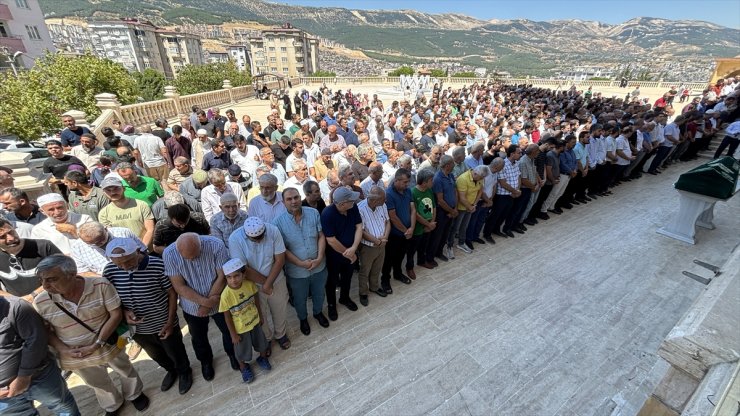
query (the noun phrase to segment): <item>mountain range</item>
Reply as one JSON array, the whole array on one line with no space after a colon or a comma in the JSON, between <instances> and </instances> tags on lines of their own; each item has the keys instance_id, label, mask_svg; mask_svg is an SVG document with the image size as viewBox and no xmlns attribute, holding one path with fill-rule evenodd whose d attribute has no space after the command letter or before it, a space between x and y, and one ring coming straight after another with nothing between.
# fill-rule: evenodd
<instances>
[{"instance_id":1,"label":"mountain range","mask_svg":"<svg viewBox=\"0 0 740 416\"><path fill-rule=\"evenodd\" d=\"M188 23L218 24L233 21L250 21L274 25L287 22L312 34L338 42L349 48L363 51L370 57L394 62L456 60L467 65L504 68L526 67L533 75L578 62L582 64L636 60L657 61L684 60L710 61L712 57L740 55L740 31L703 21L666 19L646 17L635 18L620 24L608 24L592 21L575 20L542 21L520 20L482 20L460 14L432 14L411 10L353 10L344 8L296 6L255 0L148 0L132 1L109 0L39 0L46 17L74 16L96 18L139 17L160 25Z\"/></svg>"}]
</instances>

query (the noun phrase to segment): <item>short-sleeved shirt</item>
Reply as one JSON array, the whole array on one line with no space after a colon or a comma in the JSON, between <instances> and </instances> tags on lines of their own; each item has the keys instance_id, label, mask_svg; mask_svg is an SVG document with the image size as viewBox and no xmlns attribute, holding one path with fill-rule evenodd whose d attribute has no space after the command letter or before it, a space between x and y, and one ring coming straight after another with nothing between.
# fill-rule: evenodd
<instances>
[{"instance_id":1,"label":"short-sleeved shirt","mask_svg":"<svg viewBox=\"0 0 740 416\"><path fill-rule=\"evenodd\" d=\"M482 181L474 182L472 175L472 170L468 170L457 178L456 183L457 189L462 196L471 205L475 203L475 199L482 186ZM462 201L458 201L457 209L461 211L468 211Z\"/></svg>"},{"instance_id":2,"label":"short-sleeved shirt","mask_svg":"<svg viewBox=\"0 0 740 416\"><path fill-rule=\"evenodd\" d=\"M274 225L269 223L265 223L265 236L259 241L252 241L246 235L243 228L235 231L229 238L229 251L232 258L239 258L248 266L267 278L274 263L274 255L284 253L286 250L282 236L278 228ZM282 276L282 274L275 280L278 281Z\"/></svg>"},{"instance_id":3,"label":"short-sleeved shirt","mask_svg":"<svg viewBox=\"0 0 740 416\"><path fill-rule=\"evenodd\" d=\"M151 210L147 204L139 200L129 198L125 206L121 208L112 203L103 208L99 214L99 222L108 227L119 227L128 228L140 238L146 233L145 224L145 220L155 220Z\"/></svg>"},{"instance_id":4,"label":"short-sleeved shirt","mask_svg":"<svg viewBox=\"0 0 740 416\"><path fill-rule=\"evenodd\" d=\"M87 215L97 222L99 211L110 203L110 200L100 188L96 187L92 187L91 191L87 197L83 196L76 191L71 191L69 195L69 201L68 206L70 211Z\"/></svg>"},{"instance_id":5,"label":"short-sleeved shirt","mask_svg":"<svg viewBox=\"0 0 740 416\"><path fill-rule=\"evenodd\" d=\"M442 192L443 199L448 206L455 207L457 203L457 196L455 179L452 174L447 175L441 170L434 175L432 191L436 194Z\"/></svg>"},{"instance_id":6,"label":"short-sleeved shirt","mask_svg":"<svg viewBox=\"0 0 740 416\"><path fill-rule=\"evenodd\" d=\"M41 239L23 239L23 247L18 254L12 255L0 249L0 288L16 296L25 296L30 294L40 286L38 278L36 275L36 267L41 260L53 254L62 254L60 250L50 241Z\"/></svg>"},{"instance_id":7,"label":"short-sleeved shirt","mask_svg":"<svg viewBox=\"0 0 740 416\"><path fill-rule=\"evenodd\" d=\"M59 179L63 179L65 175L69 170L69 167L73 165L77 165L85 167L85 164L79 158L65 154L60 158L48 157L43 164L43 173L51 173L54 178Z\"/></svg>"},{"instance_id":8,"label":"short-sleeved shirt","mask_svg":"<svg viewBox=\"0 0 740 416\"><path fill-rule=\"evenodd\" d=\"M229 311L233 320L235 331L239 334L243 334L252 330L259 322L259 313L257 309L256 300L258 292L257 286L253 282L244 279L240 288L236 289L226 286L221 294L219 306L219 312Z\"/></svg>"},{"instance_id":9,"label":"short-sleeved shirt","mask_svg":"<svg viewBox=\"0 0 740 416\"><path fill-rule=\"evenodd\" d=\"M164 141L161 138L149 133L145 133L137 136L132 146L140 152L142 161L145 166L151 168L162 166L167 163L160 150L165 147Z\"/></svg>"},{"instance_id":10,"label":"short-sleeved shirt","mask_svg":"<svg viewBox=\"0 0 740 416\"><path fill-rule=\"evenodd\" d=\"M37 239L43 239L48 240L56 246L63 254L68 255L71 253L71 242L79 237L75 234L63 233L56 229L56 225L49 217L38 224L34 226L31 232L31 237ZM77 229L81 225L92 220L89 216L72 212L69 212L66 223L74 225Z\"/></svg>"},{"instance_id":11,"label":"short-sleeved shirt","mask_svg":"<svg viewBox=\"0 0 740 416\"><path fill-rule=\"evenodd\" d=\"M134 188L124 180L122 181L124 186L124 194L126 197L144 201L150 208L160 197L164 196L164 192L159 181L151 177L139 176L139 182Z\"/></svg>"},{"instance_id":12,"label":"short-sleeved shirt","mask_svg":"<svg viewBox=\"0 0 740 416\"><path fill-rule=\"evenodd\" d=\"M424 191L419 190L417 186L412 189L413 200L416 208L416 213L429 222L433 219L432 215L434 210L435 202L434 194L431 188ZM414 231L414 235L422 235L424 232L424 227L421 223L417 221Z\"/></svg>"},{"instance_id":13,"label":"short-sleeved shirt","mask_svg":"<svg viewBox=\"0 0 740 416\"><path fill-rule=\"evenodd\" d=\"M73 147L81 143L81 134L91 133L87 127L81 126L75 126L75 130L70 130L69 128L65 128L60 135L60 140L63 146Z\"/></svg>"},{"instance_id":14,"label":"short-sleeved shirt","mask_svg":"<svg viewBox=\"0 0 740 416\"><path fill-rule=\"evenodd\" d=\"M332 237L336 238L340 243L346 247L353 246L356 229L356 225L363 222L356 204L344 214L340 213L335 204L332 204L326 207L321 215L321 223L324 234L327 238ZM340 260L348 263L350 261L337 252L327 243L327 255L332 256L334 261Z\"/></svg>"},{"instance_id":15,"label":"short-sleeved shirt","mask_svg":"<svg viewBox=\"0 0 740 416\"><path fill-rule=\"evenodd\" d=\"M522 179L527 179L531 182L536 182L538 178L537 178L535 169L534 162L528 155L523 155L520 160L518 164L520 169Z\"/></svg>"},{"instance_id":16,"label":"short-sleeved shirt","mask_svg":"<svg viewBox=\"0 0 740 416\"><path fill-rule=\"evenodd\" d=\"M506 157L503 170L499 172L499 181L505 180L508 185L516 189L519 189L519 185L521 174L518 164L512 163L510 159ZM496 190L497 195L511 195L511 192L499 184Z\"/></svg>"},{"instance_id":17,"label":"short-sleeved shirt","mask_svg":"<svg viewBox=\"0 0 740 416\"><path fill-rule=\"evenodd\" d=\"M387 208L385 204L376 207L373 211L370 207L367 199L358 202L357 206L362 219L363 228L365 232L376 238L380 238L384 235L386 223L389 219ZM360 243L372 247L376 245L372 242L363 238Z\"/></svg>"},{"instance_id":18,"label":"short-sleeved shirt","mask_svg":"<svg viewBox=\"0 0 740 416\"><path fill-rule=\"evenodd\" d=\"M546 166L550 166L552 169L552 178L548 176L547 181L548 184L553 184L552 179L559 178L560 173L560 169L559 154L553 150L552 150L547 153Z\"/></svg>"},{"instance_id":19,"label":"short-sleeved shirt","mask_svg":"<svg viewBox=\"0 0 740 416\"><path fill-rule=\"evenodd\" d=\"M120 298L123 308L133 311L137 318L143 318L141 323L136 324L135 333L140 334L156 334L160 332L166 323L169 315L168 306L168 292L172 285L170 280L165 274L163 261L159 258L145 255L135 270L129 271L121 269L111 262L106 265L103 271L102 276L110 281L116 289Z\"/></svg>"},{"instance_id":20,"label":"short-sleeved shirt","mask_svg":"<svg viewBox=\"0 0 740 416\"><path fill-rule=\"evenodd\" d=\"M632 154L628 139L621 135L616 138L616 149L622 151L628 158L632 156ZM617 154L617 165L624 166L631 164L631 160L623 158Z\"/></svg>"},{"instance_id":21,"label":"short-sleeved shirt","mask_svg":"<svg viewBox=\"0 0 740 416\"><path fill-rule=\"evenodd\" d=\"M249 203L248 212L249 216L255 216L261 218L264 222L269 223L286 211L286 210L282 197L282 192L276 192L275 200L271 203L265 201L263 197L259 195L251 199Z\"/></svg>"},{"instance_id":22,"label":"short-sleeved shirt","mask_svg":"<svg viewBox=\"0 0 740 416\"><path fill-rule=\"evenodd\" d=\"M107 264L110 260L105 254L105 246L101 247L90 245L80 239L72 240L71 247L71 256L75 261L77 267L78 273L89 272L93 272L100 275ZM131 230L121 227L108 227L107 232L111 238L130 238L136 241L139 246L140 251L146 252L147 248L135 234Z\"/></svg>"},{"instance_id":23,"label":"short-sleeved shirt","mask_svg":"<svg viewBox=\"0 0 740 416\"><path fill-rule=\"evenodd\" d=\"M162 256L165 266L165 274L171 278L176 275L182 277L188 286L201 296L207 296L218 276L216 270L222 270L222 266L230 259L224 243L215 237L207 236L199 236L200 242L200 255L192 260L185 260L178 251L175 244L171 245L164 250ZM184 313L196 316L200 305L180 296L180 305ZM209 311L209 315L216 313L215 308Z\"/></svg>"},{"instance_id":24,"label":"short-sleeved shirt","mask_svg":"<svg viewBox=\"0 0 740 416\"><path fill-rule=\"evenodd\" d=\"M222 240L228 249L228 241L230 236L234 231L243 226L244 223L248 216L248 215L244 210L238 209L237 215L233 221L226 218L223 212L220 212L211 217L210 223L210 234Z\"/></svg>"},{"instance_id":25,"label":"short-sleeved shirt","mask_svg":"<svg viewBox=\"0 0 740 416\"><path fill-rule=\"evenodd\" d=\"M167 246L175 242L180 235L190 232L202 235L210 235L210 227L202 213L191 212L189 221L183 229L174 225L169 218L161 221L158 221L155 227L152 243L156 246Z\"/></svg>"},{"instance_id":26,"label":"short-sleeved shirt","mask_svg":"<svg viewBox=\"0 0 740 416\"><path fill-rule=\"evenodd\" d=\"M285 246L291 253L301 260L314 259L318 258L318 240L319 234L322 230L321 225L320 214L316 209L308 207L302 207L301 223L296 223L294 216L290 213L286 212L277 217L273 222L282 235ZM322 271L325 267L325 257L319 266L310 271L304 268L287 261L285 263L285 271L287 276L291 278L307 278L314 274Z\"/></svg>"},{"instance_id":27,"label":"short-sleeved shirt","mask_svg":"<svg viewBox=\"0 0 740 416\"><path fill-rule=\"evenodd\" d=\"M408 188L401 192L396 191L392 181L386 189L386 206L389 212L394 210L398 218L405 227L410 227L411 223L411 212L410 205L413 201L413 197L411 192ZM392 224L391 227L391 234L398 235L404 235L403 231L398 229Z\"/></svg>"}]
</instances>

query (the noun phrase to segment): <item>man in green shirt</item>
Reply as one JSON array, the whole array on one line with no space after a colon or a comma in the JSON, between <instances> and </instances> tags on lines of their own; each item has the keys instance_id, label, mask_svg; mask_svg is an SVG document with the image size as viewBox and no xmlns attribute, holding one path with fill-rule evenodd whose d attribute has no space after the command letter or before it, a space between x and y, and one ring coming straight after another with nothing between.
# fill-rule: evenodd
<instances>
[{"instance_id":1,"label":"man in green shirt","mask_svg":"<svg viewBox=\"0 0 740 416\"><path fill-rule=\"evenodd\" d=\"M426 254L430 240L431 233L436 227L436 214L435 197L432 190L433 180L435 172L432 168L426 168L421 170L417 174L417 184L412 190L413 201L416 208L416 224L413 235L416 242L417 265L428 269L432 269L438 265L435 260L427 261ZM414 264L407 264L407 269Z\"/></svg>"},{"instance_id":2,"label":"man in green shirt","mask_svg":"<svg viewBox=\"0 0 740 416\"><path fill-rule=\"evenodd\" d=\"M153 178L138 175L133 166L129 163L125 162L121 162L116 167L116 171L123 180L124 190L124 195L129 198L136 199L144 202L150 207L161 197L165 194L160 182Z\"/></svg>"}]
</instances>

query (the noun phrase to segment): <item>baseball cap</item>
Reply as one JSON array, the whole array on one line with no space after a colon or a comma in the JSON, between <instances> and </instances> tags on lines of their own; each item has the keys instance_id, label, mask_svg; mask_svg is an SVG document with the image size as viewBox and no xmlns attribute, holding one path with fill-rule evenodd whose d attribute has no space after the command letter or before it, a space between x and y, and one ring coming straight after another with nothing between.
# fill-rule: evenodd
<instances>
[{"instance_id":1,"label":"baseball cap","mask_svg":"<svg viewBox=\"0 0 740 416\"><path fill-rule=\"evenodd\" d=\"M222 267L223 271L225 275L228 275L243 268L245 265L243 261L241 259L235 258L236 259L231 259L226 262Z\"/></svg>"},{"instance_id":2,"label":"baseball cap","mask_svg":"<svg viewBox=\"0 0 740 416\"><path fill-rule=\"evenodd\" d=\"M117 187L123 187L122 181L118 177L112 176L107 176L101 181L100 188L103 189L114 186Z\"/></svg>"},{"instance_id":3,"label":"baseball cap","mask_svg":"<svg viewBox=\"0 0 740 416\"><path fill-rule=\"evenodd\" d=\"M338 188L334 191L333 198L334 202L338 204L351 201L354 202L358 200L361 193L353 191L349 188L344 186Z\"/></svg>"},{"instance_id":4,"label":"baseball cap","mask_svg":"<svg viewBox=\"0 0 740 416\"><path fill-rule=\"evenodd\" d=\"M265 231L266 227L262 219L255 216L251 216L246 219L243 228L247 236L254 238L260 237Z\"/></svg>"},{"instance_id":5,"label":"baseball cap","mask_svg":"<svg viewBox=\"0 0 740 416\"><path fill-rule=\"evenodd\" d=\"M140 246L134 239L130 238L112 238L106 246L106 257L111 258L118 258L130 255L138 250ZM112 253L116 249L120 249L123 251L119 253Z\"/></svg>"}]
</instances>

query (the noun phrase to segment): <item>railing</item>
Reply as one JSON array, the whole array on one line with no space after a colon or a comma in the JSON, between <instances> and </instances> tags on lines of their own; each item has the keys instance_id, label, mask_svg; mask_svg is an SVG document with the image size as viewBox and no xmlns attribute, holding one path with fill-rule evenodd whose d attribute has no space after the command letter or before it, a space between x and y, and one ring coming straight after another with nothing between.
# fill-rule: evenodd
<instances>
[{"instance_id":1,"label":"railing","mask_svg":"<svg viewBox=\"0 0 740 416\"><path fill-rule=\"evenodd\" d=\"M203 108L218 106L232 101L230 94L228 90L215 90L217 91L212 91L189 95L181 96L180 99L181 108L185 109L189 109L193 106L197 106ZM151 119L147 122L151 122Z\"/></svg>"},{"instance_id":2,"label":"railing","mask_svg":"<svg viewBox=\"0 0 740 416\"><path fill-rule=\"evenodd\" d=\"M120 107L120 113L125 123L137 126L144 125L150 123L155 119L164 115L177 114L176 104L173 99L162 99L162 100L133 104ZM98 126L96 119L96 129Z\"/></svg>"}]
</instances>

